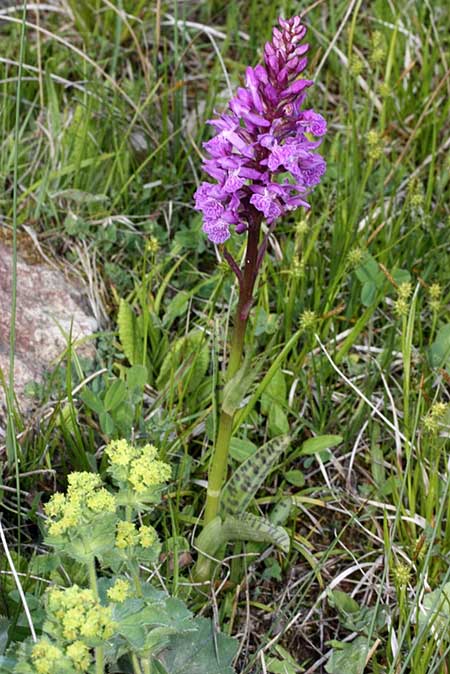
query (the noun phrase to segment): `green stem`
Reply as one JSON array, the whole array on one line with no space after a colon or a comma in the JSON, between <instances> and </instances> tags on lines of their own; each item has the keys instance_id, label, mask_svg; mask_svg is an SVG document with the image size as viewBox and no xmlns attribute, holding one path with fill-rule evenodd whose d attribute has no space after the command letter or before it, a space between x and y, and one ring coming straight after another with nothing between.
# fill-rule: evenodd
<instances>
[{"instance_id":1,"label":"green stem","mask_svg":"<svg viewBox=\"0 0 450 674\"><path fill-rule=\"evenodd\" d=\"M240 291L233 331L229 360L225 377L225 381L230 381L240 369L244 350L245 334L252 302L253 292L259 265L258 259L261 218L259 212L254 212L253 221L249 228L245 264L240 282ZM205 527L218 515L221 490L226 477L229 449L233 428L234 413L229 414L222 410L220 416L217 436L209 471L204 523ZM195 575L201 580L210 577L210 561L201 557L198 562Z\"/></svg>"},{"instance_id":2,"label":"green stem","mask_svg":"<svg viewBox=\"0 0 450 674\"><path fill-rule=\"evenodd\" d=\"M88 566L89 584L92 591L97 602L99 599L96 571L95 568L95 558L93 557L88 561ZM95 674L104 674L104 650L103 646L99 646L95 648Z\"/></svg>"},{"instance_id":3,"label":"green stem","mask_svg":"<svg viewBox=\"0 0 450 674\"><path fill-rule=\"evenodd\" d=\"M132 653L132 660L133 670L134 674L142 674L142 671L140 665L139 660L135 653Z\"/></svg>"}]
</instances>

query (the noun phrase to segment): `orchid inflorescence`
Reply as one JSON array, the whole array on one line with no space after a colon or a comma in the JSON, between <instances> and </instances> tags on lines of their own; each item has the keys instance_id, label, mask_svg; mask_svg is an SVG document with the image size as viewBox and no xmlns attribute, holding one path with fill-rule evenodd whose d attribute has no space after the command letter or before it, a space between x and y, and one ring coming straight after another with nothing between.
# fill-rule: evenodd
<instances>
[{"instance_id":1,"label":"orchid inflorescence","mask_svg":"<svg viewBox=\"0 0 450 674\"><path fill-rule=\"evenodd\" d=\"M325 173L326 161L316 152L321 140L312 140L310 136L321 137L326 133L326 123L323 117L311 109L302 108L308 89L314 82L299 77L306 67L309 44L301 44L307 29L298 16L287 20L279 19L280 28L274 28L272 42L265 43L264 64L246 68L246 88L240 88L229 103L227 111L208 122L216 129L216 136L203 144L210 157L204 161L203 168L216 182L202 182L195 194L195 208L203 213L203 230L214 244L223 244L230 236L230 226L234 226L237 233L243 233L251 227L255 209L270 226L286 213L299 207L310 208L305 198Z\"/></svg>"}]
</instances>

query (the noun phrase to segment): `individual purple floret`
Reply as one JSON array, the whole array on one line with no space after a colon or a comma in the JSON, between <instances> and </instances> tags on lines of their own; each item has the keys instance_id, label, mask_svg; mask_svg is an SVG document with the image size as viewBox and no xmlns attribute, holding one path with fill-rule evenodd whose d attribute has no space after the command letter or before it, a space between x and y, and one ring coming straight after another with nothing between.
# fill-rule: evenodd
<instances>
[{"instance_id":1,"label":"individual purple floret","mask_svg":"<svg viewBox=\"0 0 450 674\"><path fill-rule=\"evenodd\" d=\"M227 111L208 122L216 129L216 135L203 145L210 156L203 164L204 171L217 182L202 182L195 194L195 208L203 213L203 230L214 244L224 243L230 236L230 225L234 226L237 233L246 232L251 225L255 208L270 226L282 215L299 207L310 208L305 197L319 182L326 169L326 162L316 151L321 141L311 139L323 137L327 129L325 119L312 109L301 109L307 92L313 81L299 78L307 64L306 54L310 45L301 43L307 32L298 16L287 20L279 19L280 28L274 28L272 42L266 43L264 51L264 64L246 69L246 88L238 88L236 96L230 100Z\"/></svg>"}]
</instances>

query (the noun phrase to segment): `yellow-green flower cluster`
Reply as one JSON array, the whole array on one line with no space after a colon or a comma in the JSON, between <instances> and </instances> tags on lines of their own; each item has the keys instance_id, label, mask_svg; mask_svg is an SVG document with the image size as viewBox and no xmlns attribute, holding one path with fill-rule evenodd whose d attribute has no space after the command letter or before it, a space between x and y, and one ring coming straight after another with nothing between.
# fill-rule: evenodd
<instances>
[{"instance_id":1,"label":"yellow-green flower cluster","mask_svg":"<svg viewBox=\"0 0 450 674\"><path fill-rule=\"evenodd\" d=\"M138 535L139 535L139 541L140 545L144 548L148 548L155 544L158 539L156 530L152 526L142 525L140 528Z\"/></svg>"},{"instance_id":2,"label":"yellow-green flower cluster","mask_svg":"<svg viewBox=\"0 0 450 674\"><path fill-rule=\"evenodd\" d=\"M441 306L442 286L438 283L434 283L429 286L428 290L429 298L429 306L433 312L437 312L440 310Z\"/></svg>"},{"instance_id":3,"label":"yellow-green flower cluster","mask_svg":"<svg viewBox=\"0 0 450 674\"><path fill-rule=\"evenodd\" d=\"M113 635L115 626L111 616L111 608L101 606L90 589L82 589L76 585L63 590L52 588L48 591L48 614L54 618L64 640L71 642L88 641L88 643L107 640ZM78 652L83 654L83 649L79 648Z\"/></svg>"},{"instance_id":4,"label":"yellow-green flower cluster","mask_svg":"<svg viewBox=\"0 0 450 674\"><path fill-rule=\"evenodd\" d=\"M138 531L135 525L131 522L120 520L117 525L116 540L116 547L120 549L125 549L139 544L142 548L148 548L155 544L157 540L157 532L152 526L142 525Z\"/></svg>"},{"instance_id":5,"label":"yellow-green flower cluster","mask_svg":"<svg viewBox=\"0 0 450 674\"><path fill-rule=\"evenodd\" d=\"M163 483L170 479L171 475L171 469L169 465L161 461L156 460L157 452L156 448L150 445L146 445L143 449L140 457L133 460L130 466L129 480L136 492L143 492L149 488Z\"/></svg>"},{"instance_id":6,"label":"yellow-green flower cluster","mask_svg":"<svg viewBox=\"0 0 450 674\"><path fill-rule=\"evenodd\" d=\"M94 473L82 472L74 472L68 476L68 487L66 495L59 493L53 495L45 507L45 512L51 521L48 528L50 535L57 536L77 527L84 521L93 515L109 512L115 512L116 504L114 496L103 487L100 476Z\"/></svg>"},{"instance_id":7,"label":"yellow-green flower cluster","mask_svg":"<svg viewBox=\"0 0 450 674\"><path fill-rule=\"evenodd\" d=\"M394 567L393 572L393 577L396 584L402 589L407 587L411 580L411 571L409 565L401 562Z\"/></svg>"},{"instance_id":8,"label":"yellow-green flower cluster","mask_svg":"<svg viewBox=\"0 0 450 674\"><path fill-rule=\"evenodd\" d=\"M397 289L397 298L394 303L394 311L399 318L403 317L407 315L409 310L409 298L412 292L412 285L408 282L404 282L399 285Z\"/></svg>"},{"instance_id":9,"label":"yellow-green flower cluster","mask_svg":"<svg viewBox=\"0 0 450 674\"><path fill-rule=\"evenodd\" d=\"M368 153L369 159L375 161L379 159L383 156L384 143L382 137L378 131L372 128L367 134Z\"/></svg>"},{"instance_id":10,"label":"yellow-green flower cluster","mask_svg":"<svg viewBox=\"0 0 450 674\"><path fill-rule=\"evenodd\" d=\"M138 533L135 525L131 522L120 520L117 525L116 540L116 546L120 549L125 549L133 546L137 544L138 540Z\"/></svg>"},{"instance_id":11,"label":"yellow-green flower cluster","mask_svg":"<svg viewBox=\"0 0 450 674\"><path fill-rule=\"evenodd\" d=\"M72 662L74 667L78 671L83 672L87 671L91 663L91 657L89 649L82 641L78 640L70 644L69 644L65 652Z\"/></svg>"},{"instance_id":12,"label":"yellow-green flower cluster","mask_svg":"<svg viewBox=\"0 0 450 674\"><path fill-rule=\"evenodd\" d=\"M353 54L350 60L350 71L353 76L356 77L360 76L364 69L364 63L362 59L357 55Z\"/></svg>"},{"instance_id":13,"label":"yellow-green flower cluster","mask_svg":"<svg viewBox=\"0 0 450 674\"><path fill-rule=\"evenodd\" d=\"M442 402L438 402L433 404L430 410L423 420L425 430L432 434L436 434L443 423L444 418L449 408L447 404Z\"/></svg>"},{"instance_id":14,"label":"yellow-green flower cluster","mask_svg":"<svg viewBox=\"0 0 450 674\"><path fill-rule=\"evenodd\" d=\"M385 57L385 50L383 36L381 32L375 31L372 36L371 45L371 51L369 57L370 62L375 65L382 63Z\"/></svg>"},{"instance_id":15,"label":"yellow-green flower cluster","mask_svg":"<svg viewBox=\"0 0 450 674\"><path fill-rule=\"evenodd\" d=\"M359 266L363 261L366 255L366 251L359 247L355 247L348 252L347 259L348 263L350 267L355 268Z\"/></svg>"},{"instance_id":16,"label":"yellow-green flower cluster","mask_svg":"<svg viewBox=\"0 0 450 674\"><path fill-rule=\"evenodd\" d=\"M121 603L131 596L131 588L130 584L126 579L118 578L115 582L113 586L107 591L107 595L109 599L113 602L117 603Z\"/></svg>"},{"instance_id":17,"label":"yellow-green flower cluster","mask_svg":"<svg viewBox=\"0 0 450 674\"><path fill-rule=\"evenodd\" d=\"M132 445L125 440L115 440L110 443L105 450L110 460L110 466L109 471L116 480L120 482L124 482L133 489L136 493L140 494L151 488L162 484L171 478L171 469L169 465L162 461L158 460L158 449L152 445L148 444L141 448L136 447Z\"/></svg>"},{"instance_id":18,"label":"yellow-green flower cluster","mask_svg":"<svg viewBox=\"0 0 450 674\"><path fill-rule=\"evenodd\" d=\"M314 326L317 320L317 316L315 312L311 310L305 310L300 317L300 328L304 331L311 331Z\"/></svg>"},{"instance_id":19,"label":"yellow-green flower cluster","mask_svg":"<svg viewBox=\"0 0 450 674\"><path fill-rule=\"evenodd\" d=\"M145 245L146 250L149 254L154 255L159 251L160 247L159 243L157 238L153 236L150 236L146 243L146 247Z\"/></svg>"},{"instance_id":20,"label":"yellow-green flower cluster","mask_svg":"<svg viewBox=\"0 0 450 674\"><path fill-rule=\"evenodd\" d=\"M423 207L425 200L425 195L422 183L415 177L409 181L408 185L408 189L407 202L409 206L412 211L419 211Z\"/></svg>"},{"instance_id":21,"label":"yellow-green flower cluster","mask_svg":"<svg viewBox=\"0 0 450 674\"><path fill-rule=\"evenodd\" d=\"M64 653L59 647L53 644L47 639L43 638L34 645L31 652L31 659L35 669L38 674L58 674L58 669L64 661Z\"/></svg>"}]
</instances>

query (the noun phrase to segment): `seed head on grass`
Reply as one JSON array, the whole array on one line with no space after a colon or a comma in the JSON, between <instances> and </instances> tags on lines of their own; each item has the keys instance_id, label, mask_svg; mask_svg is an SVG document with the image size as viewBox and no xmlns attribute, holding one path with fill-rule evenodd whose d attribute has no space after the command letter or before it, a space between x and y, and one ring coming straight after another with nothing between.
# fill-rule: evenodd
<instances>
[{"instance_id":1,"label":"seed head on grass","mask_svg":"<svg viewBox=\"0 0 450 674\"><path fill-rule=\"evenodd\" d=\"M227 111L208 122L216 129L215 137L203 144L209 155L202 167L216 182L202 182L195 194L195 208L203 213L203 230L214 244L224 243L230 236L230 227L234 226L236 233L247 232L251 210L261 211L269 226L286 213L300 206L309 208L306 196L320 181L327 163L316 151L327 128L323 117L311 109L303 109L306 91L314 82L299 77L306 67L309 45L302 43L307 31L299 16L287 20L279 19L280 28L274 28L272 40L264 46L264 64L246 68L246 87L241 87L229 103Z\"/></svg>"}]
</instances>

